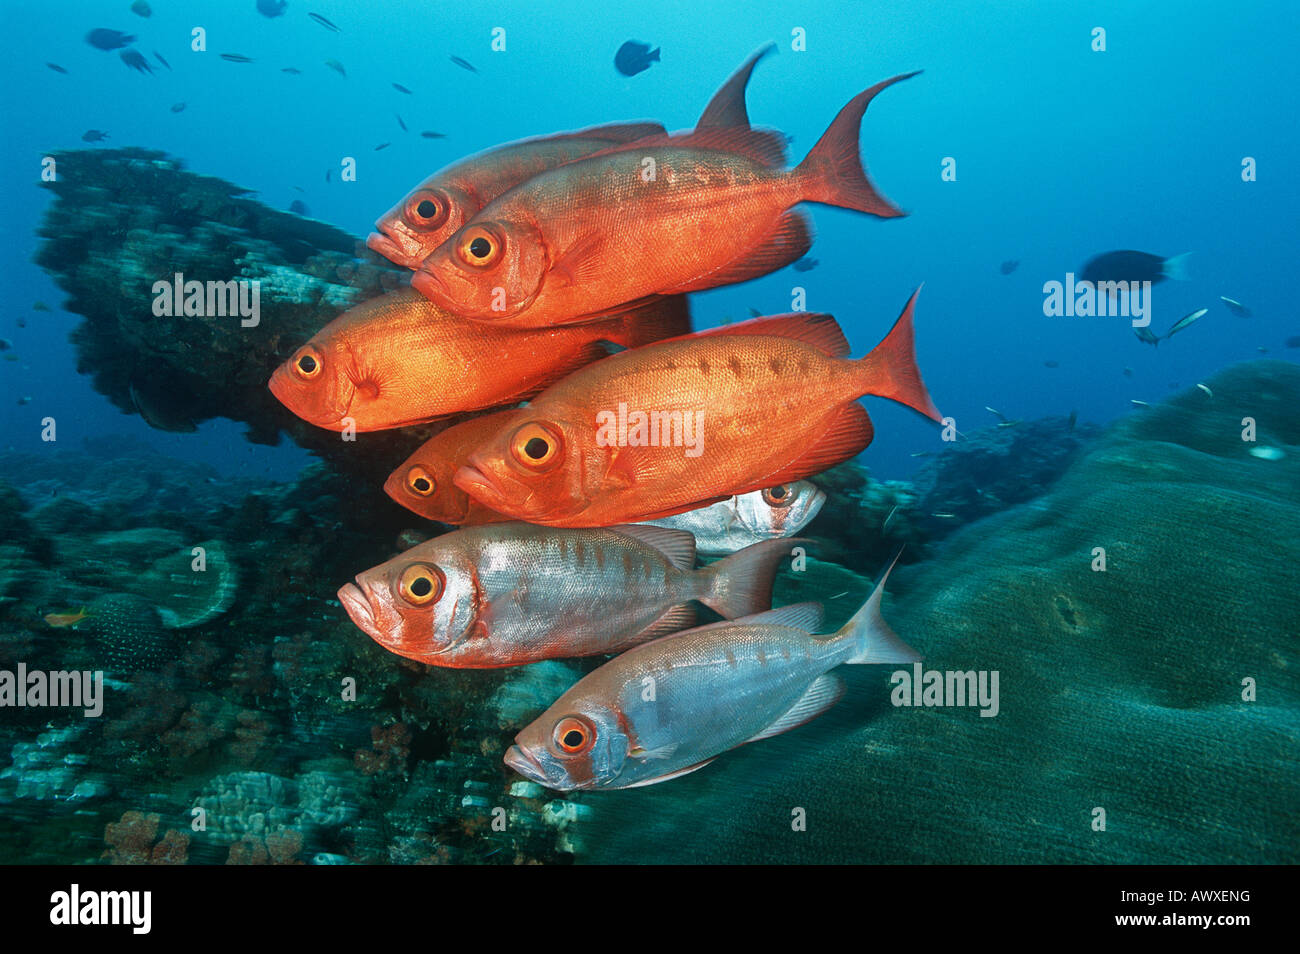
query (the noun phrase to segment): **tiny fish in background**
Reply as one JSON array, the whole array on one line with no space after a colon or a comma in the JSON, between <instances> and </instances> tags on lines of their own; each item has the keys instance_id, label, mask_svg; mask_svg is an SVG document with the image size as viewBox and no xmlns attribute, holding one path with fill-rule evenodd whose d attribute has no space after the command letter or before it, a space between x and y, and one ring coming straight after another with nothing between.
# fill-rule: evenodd
<instances>
[{"instance_id":1,"label":"tiny fish in background","mask_svg":"<svg viewBox=\"0 0 1300 954\"><path fill-rule=\"evenodd\" d=\"M161 65L165 67L169 71L173 71L169 63L158 51L154 51L153 55Z\"/></svg>"},{"instance_id":2,"label":"tiny fish in background","mask_svg":"<svg viewBox=\"0 0 1300 954\"><path fill-rule=\"evenodd\" d=\"M1167 339L1177 332L1184 329L1208 313L1208 308L1201 308L1186 315L1177 321L1163 337Z\"/></svg>"},{"instance_id":3,"label":"tiny fish in background","mask_svg":"<svg viewBox=\"0 0 1300 954\"><path fill-rule=\"evenodd\" d=\"M614 60L614 65L619 72L626 76L633 76L649 68L653 62L660 62L660 48L651 49L650 44L629 40L622 45L616 53Z\"/></svg>"},{"instance_id":4,"label":"tiny fish in background","mask_svg":"<svg viewBox=\"0 0 1300 954\"><path fill-rule=\"evenodd\" d=\"M391 84L393 88L402 93L410 95L413 94L411 90L400 84L394 82Z\"/></svg>"},{"instance_id":5,"label":"tiny fish in background","mask_svg":"<svg viewBox=\"0 0 1300 954\"><path fill-rule=\"evenodd\" d=\"M81 137L82 141L89 142L97 142L109 138L108 133L100 130L91 129L86 131Z\"/></svg>"},{"instance_id":6,"label":"tiny fish in background","mask_svg":"<svg viewBox=\"0 0 1300 954\"><path fill-rule=\"evenodd\" d=\"M43 302L38 300L39 301L34 302L32 310L43 312L50 312L51 310L48 305ZM83 135L83 140L90 141L92 140L86 140L86 136ZM106 134L104 134L105 138Z\"/></svg>"},{"instance_id":7,"label":"tiny fish in background","mask_svg":"<svg viewBox=\"0 0 1300 954\"><path fill-rule=\"evenodd\" d=\"M27 323L25 317L20 316L15 319L16 328L17 327L21 329L26 327Z\"/></svg>"},{"instance_id":8,"label":"tiny fish in background","mask_svg":"<svg viewBox=\"0 0 1300 954\"><path fill-rule=\"evenodd\" d=\"M280 71L287 74L294 75L301 75L301 70L294 67L287 67L280 70Z\"/></svg>"},{"instance_id":9,"label":"tiny fish in background","mask_svg":"<svg viewBox=\"0 0 1300 954\"><path fill-rule=\"evenodd\" d=\"M134 49L127 49L121 51L119 55L122 62L132 69L138 72L153 74L152 68L144 56Z\"/></svg>"},{"instance_id":10,"label":"tiny fish in background","mask_svg":"<svg viewBox=\"0 0 1300 954\"><path fill-rule=\"evenodd\" d=\"M59 65L51 62L46 62L46 66L50 69L56 72L67 75L68 71Z\"/></svg>"},{"instance_id":11,"label":"tiny fish in background","mask_svg":"<svg viewBox=\"0 0 1300 954\"><path fill-rule=\"evenodd\" d=\"M74 627L92 615L83 607L75 612L51 613L44 616L44 621L53 628L67 628Z\"/></svg>"},{"instance_id":12,"label":"tiny fish in background","mask_svg":"<svg viewBox=\"0 0 1300 954\"><path fill-rule=\"evenodd\" d=\"M467 61L455 55L449 57L450 61L461 68L474 73L478 73L477 68Z\"/></svg>"},{"instance_id":13,"label":"tiny fish in background","mask_svg":"<svg viewBox=\"0 0 1300 954\"><path fill-rule=\"evenodd\" d=\"M385 142L375 146L373 151L380 151L388 147L392 144L389 142Z\"/></svg>"},{"instance_id":14,"label":"tiny fish in background","mask_svg":"<svg viewBox=\"0 0 1300 954\"><path fill-rule=\"evenodd\" d=\"M125 34L119 31L103 28L99 28L89 32L85 38L87 43L100 50L109 51L127 46L137 40L134 35Z\"/></svg>"},{"instance_id":15,"label":"tiny fish in background","mask_svg":"<svg viewBox=\"0 0 1300 954\"><path fill-rule=\"evenodd\" d=\"M31 403L33 399L30 395L23 395L18 398L17 403L20 407Z\"/></svg>"},{"instance_id":16,"label":"tiny fish in background","mask_svg":"<svg viewBox=\"0 0 1300 954\"><path fill-rule=\"evenodd\" d=\"M173 104L170 108L170 112L174 113L178 113L183 112L186 108L187 103L183 102Z\"/></svg>"},{"instance_id":17,"label":"tiny fish in background","mask_svg":"<svg viewBox=\"0 0 1300 954\"><path fill-rule=\"evenodd\" d=\"M252 58L239 54L224 53L220 54L220 58L227 61L237 63L250 63L254 62Z\"/></svg>"},{"instance_id":18,"label":"tiny fish in background","mask_svg":"<svg viewBox=\"0 0 1300 954\"><path fill-rule=\"evenodd\" d=\"M341 32L340 28L322 15L308 12L308 17L332 32Z\"/></svg>"},{"instance_id":19,"label":"tiny fish in background","mask_svg":"<svg viewBox=\"0 0 1300 954\"><path fill-rule=\"evenodd\" d=\"M12 342L4 338L0 338L0 352L9 351L12 347Z\"/></svg>"},{"instance_id":20,"label":"tiny fish in background","mask_svg":"<svg viewBox=\"0 0 1300 954\"><path fill-rule=\"evenodd\" d=\"M1018 268L1019 262L1018 260L1006 260L1001 263L1000 268L1001 275L1008 275L1014 272Z\"/></svg>"},{"instance_id":21,"label":"tiny fish in background","mask_svg":"<svg viewBox=\"0 0 1300 954\"><path fill-rule=\"evenodd\" d=\"M804 257L794 262L792 267L798 272L807 272L813 270L819 264L819 260L808 257Z\"/></svg>"},{"instance_id":22,"label":"tiny fish in background","mask_svg":"<svg viewBox=\"0 0 1300 954\"><path fill-rule=\"evenodd\" d=\"M135 0L130 7L131 11L142 18L149 18L152 12L150 6L146 0Z\"/></svg>"},{"instance_id":23,"label":"tiny fish in background","mask_svg":"<svg viewBox=\"0 0 1300 954\"><path fill-rule=\"evenodd\" d=\"M1219 296L1226 308L1234 314L1240 317L1250 317L1252 313L1251 310L1238 301L1224 296Z\"/></svg>"},{"instance_id":24,"label":"tiny fish in background","mask_svg":"<svg viewBox=\"0 0 1300 954\"><path fill-rule=\"evenodd\" d=\"M1136 282L1149 281L1155 284L1167 278L1175 280L1188 280L1187 262L1190 252L1168 258L1135 250L1118 250L1099 254L1085 263L1080 276L1082 280L1092 282Z\"/></svg>"},{"instance_id":25,"label":"tiny fish in background","mask_svg":"<svg viewBox=\"0 0 1300 954\"><path fill-rule=\"evenodd\" d=\"M271 18L279 17L285 13L287 6L287 0L257 0L256 8L259 13L266 17Z\"/></svg>"},{"instance_id":26,"label":"tiny fish in background","mask_svg":"<svg viewBox=\"0 0 1300 954\"><path fill-rule=\"evenodd\" d=\"M1131 367L1125 367L1122 371L1123 375L1127 377L1132 377L1133 371Z\"/></svg>"},{"instance_id":27,"label":"tiny fish in background","mask_svg":"<svg viewBox=\"0 0 1300 954\"><path fill-rule=\"evenodd\" d=\"M289 211L300 216L310 216L310 211L307 205L301 200L294 200L289 207Z\"/></svg>"},{"instance_id":28,"label":"tiny fish in background","mask_svg":"<svg viewBox=\"0 0 1300 954\"><path fill-rule=\"evenodd\" d=\"M1300 336L1291 336L1286 339L1285 344L1286 348L1300 348Z\"/></svg>"},{"instance_id":29,"label":"tiny fish in background","mask_svg":"<svg viewBox=\"0 0 1300 954\"><path fill-rule=\"evenodd\" d=\"M1044 360L1044 366L1051 369L1059 368L1059 362L1055 360L1050 360Z\"/></svg>"},{"instance_id":30,"label":"tiny fish in background","mask_svg":"<svg viewBox=\"0 0 1300 954\"><path fill-rule=\"evenodd\" d=\"M342 63L335 59L328 59L323 63L331 69L337 72L342 76L346 78L346 71Z\"/></svg>"},{"instance_id":31,"label":"tiny fish in background","mask_svg":"<svg viewBox=\"0 0 1300 954\"><path fill-rule=\"evenodd\" d=\"M428 139L440 139L447 138L445 134L429 130L425 130L420 133L421 137Z\"/></svg>"},{"instance_id":32,"label":"tiny fish in background","mask_svg":"<svg viewBox=\"0 0 1300 954\"><path fill-rule=\"evenodd\" d=\"M1145 343L1158 347L1161 337L1151 332L1147 327L1134 328L1134 333L1139 340Z\"/></svg>"},{"instance_id":33,"label":"tiny fish in background","mask_svg":"<svg viewBox=\"0 0 1300 954\"><path fill-rule=\"evenodd\" d=\"M399 114L395 114L399 126L404 132L408 131L406 125Z\"/></svg>"}]
</instances>

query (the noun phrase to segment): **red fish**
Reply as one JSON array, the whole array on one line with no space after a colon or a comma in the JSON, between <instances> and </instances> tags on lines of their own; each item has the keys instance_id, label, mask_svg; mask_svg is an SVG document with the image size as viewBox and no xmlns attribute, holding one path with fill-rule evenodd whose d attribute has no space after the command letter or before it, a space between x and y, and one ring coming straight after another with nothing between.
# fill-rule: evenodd
<instances>
[{"instance_id":1,"label":"red fish","mask_svg":"<svg viewBox=\"0 0 1300 954\"><path fill-rule=\"evenodd\" d=\"M784 141L777 135L745 128L705 129L687 136L646 140L557 167L531 179L494 200L427 258L411 282L423 295L467 318L536 328L572 321L651 294L683 293L749 280L794 262L806 253L812 243L806 218L792 207L804 202L829 204L888 218L903 213L876 191L863 170L858 145L860 121L869 103L882 90L914 73L882 82L851 99L797 169L784 170Z\"/></svg>"},{"instance_id":2,"label":"red fish","mask_svg":"<svg viewBox=\"0 0 1300 954\"><path fill-rule=\"evenodd\" d=\"M539 395L478 449L455 477L455 484L493 510L534 523L567 527L586 527L659 518L730 497L814 475L863 451L873 439L873 425L857 398L867 394L890 398L940 421L916 365L913 347L914 294L885 340L863 359L849 359L849 345L832 316L806 313L756 319L619 353L577 372Z\"/></svg>"},{"instance_id":3,"label":"red fish","mask_svg":"<svg viewBox=\"0 0 1300 954\"><path fill-rule=\"evenodd\" d=\"M300 418L323 428L343 431L350 421L357 432L382 430L435 420L452 415L517 403L581 366L608 355L602 341L630 348L690 331L690 316L685 296L664 297L615 316L565 328L527 330L488 327L459 318L407 288L365 302L333 320L275 371L268 385L277 398Z\"/></svg>"}]
</instances>

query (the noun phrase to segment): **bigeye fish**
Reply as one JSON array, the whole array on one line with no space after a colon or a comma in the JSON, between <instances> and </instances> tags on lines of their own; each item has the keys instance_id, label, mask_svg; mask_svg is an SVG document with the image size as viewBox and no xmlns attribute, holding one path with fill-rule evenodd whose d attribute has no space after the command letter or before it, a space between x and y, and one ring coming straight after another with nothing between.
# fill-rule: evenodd
<instances>
[{"instance_id":1,"label":"bigeye fish","mask_svg":"<svg viewBox=\"0 0 1300 954\"><path fill-rule=\"evenodd\" d=\"M457 530L435 538L357 576L356 583L343 585L337 596L356 625L389 651L424 663L451 668L491 668L520 665L548 659L612 653L694 624L696 600L728 618L755 613L769 605L776 566L791 552L791 540L765 541L696 571L694 539L688 533L655 527L629 527L558 531L516 522Z\"/></svg>"},{"instance_id":2,"label":"bigeye fish","mask_svg":"<svg viewBox=\"0 0 1300 954\"><path fill-rule=\"evenodd\" d=\"M654 525L689 531L695 536L698 554L719 555L730 553L761 540L792 536L800 532L820 511L826 499L826 494L809 481L800 480L732 497L714 504L650 522Z\"/></svg>"},{"instance_id":3,"label":"bigeye fish","mask_svg":"<svg viewBox=\"0 0 1300 954\"><path fill-rule=\"evenodd\" d=\"M410 289L401 289L357 305L325 326L273 373L268 386L277 398L300 418L322 428L343 431L350 421L357 432L391 429L473 411L517 403L574 370L608 355L602 341L629 348L690 332L690 316L685 296L663 297L617 315L584 324L522 333L466 321L431 303Z\"/></svg>"},{"instance_id":4,"label":"bigeye fish","mask_svg":"<svg viewBox=\"0 0 1300 954\"><path fill-rule=\"evenodd\" d=\"M509 409L491 413L455 424L425 442L387 478L383 490L398 504L427 519L454 525L476 525L505 522L511 518L490 509L454 485L453 476L478 446L498 431L518 410Z\"/></svg>"},{"instance_id":5,"label":"bigeye fish","mask_svg":"<svg viewBox=\"0 0 1300 954\"><path fill-rule=\"evenodd\" d=\"M419 269L425 258L461 228L489 202L536 175L560 165L614 147L665 134L663 125L648 123L622 123L530 139L500 146L449 166L425 180L376 222L376 231L367 238L368 248L409 269ZM752 56L715 94L701 117L698 129L748 125L745 96L748 81L757 62L773 48L770 44Z\"/></svg>"},{"instance_id":6,"label":"bigeye fish","mask_svg":"<svg viewBox=\"0 0 1300 954\"><path fill-rule=\"evenodd\" d=\"M879 613L887 571L863 607L836 634L813 636L822 624L820 604L796 604L746 618L688 630L636 646L581 679L536 720L519 733L504 758L506 764L530 780L555 790L630 788L663 782L701 768L729 749L787 732L823 714L841 698L845 686L830 670L841 664L899 664L919 661L919 655L899 639Z\"/></svg>"},{"instance_id":7,"label":"bigeye fish","mask_svg":"<svg viewBox=\"0 0 1300 954\"><path fill-rule=\"evenodd\" d=\"M826 204L887 218L904 214L876 190L863 168L859 151L860 124L868 105L881 91L915 74L904 74L880 83L854 97L839 113L820 140L794 170L785 169L785 142L778 134L739 127L698 130L685 136L667 136L604 152L545 171L488 203L454 235L429 255L414 276L411 285L432 300L476 320L533 328L571 321L647 295L698 291L757 278L801 259L811 246L810 225L795 207L803 203Z\"/></svg>"},{"instance_id":8,"label":"bigeye fish","mask_svg":"<svg viewBox=\"0 0 1300 954\"><path fill-rule=\"evenodd\" d=\"M874 438L874 426L857 398L868 394L891 399L940 422L916 364L913 331L914 293L886 338L863 359L848 358L850 346L832 315L803 313L755 319L621 352L581 369L539 394L520 415L480 447L454 478L457 485L491 509L538 524L575 527L655 520L743 494L812 476L862 452Z\"/></svg>"}]
</instances>

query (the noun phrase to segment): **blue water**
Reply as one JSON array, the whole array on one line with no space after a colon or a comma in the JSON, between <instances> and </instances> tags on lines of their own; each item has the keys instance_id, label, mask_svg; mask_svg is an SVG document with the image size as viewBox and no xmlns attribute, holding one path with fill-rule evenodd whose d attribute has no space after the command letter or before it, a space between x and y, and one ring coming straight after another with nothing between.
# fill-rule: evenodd
<instances>
[{"instance_id":1,"label":"blue water","mask_svg":"<svg viewBox=\"0 0 1300 954\"><path fill-rule=\"evenodd\" d=\"M127 2L4 3L0 9L4 181L0 185L6 299L0 326L20 360L0 363L0 427L5 447L36 449L42 417L55 416L66 447L89 435L123 433L234 473L290 475L305 458L297 449L253 447L230 422L206 422L197 434L162 434L114 408L78 372L66 335L79 319L58 310L61 294L31 260L47 193L37 187L41 155L79 146L87 128L108 131L107 147L140 145L179 155L195 171L227 178L282 208L301 198L314 216L364 237L373 221L417 181L466 154L517 138L617 120L655 119L674 129L692 126L712 92L749 53L772 40L780 50L758 67L748 93L751 120L792 135L791 159L801 158L844 102L861 89L896 72L926 71L879 96L863 121L863 153L878 188L912 214L894 222L816 206L815 271L785 270L757 281L695 296L696 325L789 309L794 285L807 289L807 308L835 313L860 355L877 343L915 286L925 283L917 312L919 361L938 406L964 430L992 423L986 405L1018 418L1076 412L1098 423L1128 412L1130 399L1154 401L1228 363L1261 354L1296 360L1283 341L1299 332L1289 300L1300 196L1294 184L1297 5L1289 2L1217 3L908 2L800 5L767 2L665 3L619 11L606 4L474 4L291 2L285 16L267 20L252 1L153 3L150 19L133 15ZM1155 350L1137 341L1124 318L1044 318L1042 286L1114 247L1170 255L1191 251L1191 281L1157 285L1153 326L1159 331L1195 307L1211 308L1199 323ZM938 430L902 409L869 399L877 438L863 458L879 477L905 477L916 464L913 453L937 447ZM100 25L135 34L155 73L141 76L82 39ZM662 61L630 79L612 69L613 52L630 37L662 47ZM345 155L358 159L358 181L341 184L336 170ZM1220 294L1245 302L1255 316L1236 318L1217 301ZM207 52L189 50L194 26L207 30ZM309 8L340 25L336 34L307 19ZM1258 182L1242 182L1241 161L1258 161ZM493 27L506 30L506 52L490 50ZM957 181L940 180L944 157L956 159ZM1089 48L1097 26L1106 29L1106 52ZM806 31L807 51L790 49L795 27ZM252 56L250 65L224 62L222 51ZM454 54L476 65L476 75L449 62ZM56 309L51 315L29 311L38 298ZM328 58L344 63L347 79L323 65ZM999 274L1004 259L1020 259L1017 272ZM424 128L447 134L444 140L419 138Z\"/></svg>"}]
</instances>

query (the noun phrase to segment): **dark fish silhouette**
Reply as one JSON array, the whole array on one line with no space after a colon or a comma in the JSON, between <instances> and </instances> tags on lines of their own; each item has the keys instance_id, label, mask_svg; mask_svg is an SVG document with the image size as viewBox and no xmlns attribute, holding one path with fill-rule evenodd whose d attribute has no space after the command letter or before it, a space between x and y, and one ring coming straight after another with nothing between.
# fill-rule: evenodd
<instances>
[{"instance_id":1,"label":"dark fish silhouette","mask_svg":"<svg viewBox=\"0 0 1300 954\"><path fill-rule=\"evenodd\" d=\"M660 62L660 49L655 47L652 51L649 45L638 41L627 41L618 50L614 59L614 65L619 72L626 76L633 76L649 68L652 62Z\"/></svg>"},{"instance_id":2,"label":"dark fish silhouette","mask_svg":"<svg viewBox=\"0 0 1300 954\"><path fill-rule=\"evenodd\" d=\"M339 27L323 16L315 13L308 13L309 17L327 29L336 32L341 32Z\"/></svg>"},{"instance_id":3,"label":"dark fish silhouette","mask_svg":"<svg viewBox=\"0 0 1300 954\"><path fill-rule=\"evenodd\" d=\"M325 180L327 183L331 181L332 170L327 169L325 176Z\"/></svg>"},{"instance_id":4,"label":"dark fish silhouette","mask_svg":"<svg viewBox=\"0 0 1300 954\"><path fill-rule=\"evenodd\" d=\"M794 262L792 266L796 272L807 272L812 270L819 264L819 260L813 258L805 257Z\"/></svg>"},{"instance_id":5,"label":"dark fish silhouette","mask_svg":"<svg viewBox=\"0 0 1300 954\"><path fill-rule=\"evenodd\" d=\"M324 61L326 66L335 71L345 78L347 76L346 71L342 63L334 59L329 59Z\"/></svg>"},{"instance_id":6,"label":"dark fish silhouette","mask_svg":"<svg viewBox=\"0 0 1300 954\"><path fill-rule=\"evenodd\" d=\"M187 104L184 102L174 103L170 108L171 113L179 113L185 110Z\"/></svg>"},{"instance_id":7,"label":"dark fish silhouette","mask_svg":"<svg viewBox=\"0 0 1300 954\"><path fill-rule=\"evenodd\" d=\"M131 5L130 9L134 13L143 18L150 18L152 10L146 0L136 0Z\"/></svg>"},{"instance_id":8,"label":"dark fish silhouette","mask_svg":"<svg viewBox=\"0 0 1300 954\"><path fill-rule=\"evenodd\" d=\"M107 132L91 129L82 134L81 140L87 142L97 142L108 138Z\"/></svg>"},{"instance_id":9,"label":"dark fish silhouette","mask_svg":"<svg viewBox=\"0 0 1300 954\"><path fill-rule=\"evenodd\" d=\"M253 62L253 59L240 54L223 53L219 56L224 60L237 63L249 63Z\"/></svg>"},{"instance_id":10,"label":"dark fish silhouette","mask_svg":"<svg viewBox=\"0 0 1300 954\"><path fill-rule=\"evenodd\" d=\"M1293 336L1286 339L1285 344L1286 348L1300 348L1300 336Z\"/></svg>"},{"instance_id":11,"label":"dark fish silhouette","mask_svg":"<svg viewBox=\"0 0 1300 954\"><path fill-rule=\"evenodd\" d=\"M1059 368L1059 362L1055 360L1044 360L1044 366L1052 369Z\"/></svg>"},{"instance_id":12,"label":"dark fish silhouette","mask_svg":"<svg viewBox=\"0 0 1300 954\"><path fill-rule=\"evenodd\" d=\"M68 74L68 71L64 68L55 63L47 62L45 65L50 69L56 72L63 74Z\"/></svg>"},{"instance_id":13,"label":"dark fish silhouette","mask_svg":"<svg viewBox=\"0 0 1300 954\"><path fill-rule=\"evenodd\" d=\"M1238 301L1224 296L1220 296L1220 300L1224 303L1225 307L1234 314L1240 317L1250 317L1252 313L1251 310Z\"/></svg>"},{"instance_id":14,"label":"dark fish silhouette","mask_svg":"<svg viewBox=\"0 0 1300 954\"><path fill-rule=\"evenodd\" d=\"M257 0L256 8L259 13L266 17L271 18L279 17L285 13L287 6L287 0Z\"/></svg>"},{"instance_id":15,"label":"dark fish silhouette","mask_svg":"<svg viewBox=\"0 0 1300 954\"><path fill-rule=\"evenodd\" d=\"M392 144L389 142L384 142L374 147L374 151L380 151L390 146Z\"/></svg>"},{"instance_id":16,"label":"dark fish silhouette","mask_svg":"<svg viewBox=\"0 0 1300 954\"><path fill-rule=\"evenodd\" d=\"M1000 268L1001 275L1009 275L1017 269L1019 264L1019 260L1006 260L1001 263Z\"/></svg>"},{"instance_id":17,"label":"dark fish silhouette","mask_svg":"<svg viewBox=\"0 0 1300 954\"><path fill-rule=\"evenodd\" d=\"M398 91L409 95L413 93L411 90L400 84L393 82L395 83L390 84Z\"/></svg>"},{"instance_id":18,"label":"dark fish silhouette","mask_svg":"<svg viewBox=\"0 0 1300 954\"><path fill-rule=\"evenodd\" d=\"M474 66L465 60L457 56L449 56L450 60L456 65L468 71L476 73L479 71Z\"/></svg>"},{"instance_id":19,"label":"dark fish silhouette","mask_svg":"<svg viewBox=\"0 0 1300 954\"><path fill-rule=\"evenodd\" d=\"M97 49L108 51L125 47L134 42L137 37L114 30L103 28L98 28L89 32L85 38L88 43Z\"/></svg>"},{"instance_id":20,"label":"dark fish silhouette","mask_svg":"<svg viewBox=\"0 0 1300 954\"><path fill-rule=\"evenodd\" d=\"M407 127L399 114L395 114L398 124L403 131L407 131Z\"/></svg>"},{"instance_id":21,"label":"dark fish silhouette","mask_svg":"<svg viewBox=\"0 0 1300 954\"><path fill-rule=\"evenodd\" d=\"M1136 282L1150 281L1154 284L1167 278L1181 280L1187 280L1186 259L1192 253L1186 253L1166 259L1149 253L1131 250L1118 250L1097 255L1085 264L1081 273L1081 279L1090 282L1115 282L1119 281Z\"/></svg>"},{"instance_id":22,"label":"dark fish silhouette","mask_svg":"<svg viewBox=\"0 0 1300 954\"><path fill-rule=\"evenodd\" d=\"M1145 327L1134 328L1134 332L1140 341L1150 344L1157 348L1161 337L1155 334Z\"/></svg>"},{"instance_id":23,"label":"dark fish silhouette","mask_svg":"<svg viewBox=\"0 0 1300 954\"><path fill-rule=\"evenodd\" d=\"M299 75L302 73L299 69L292 67L282 68L281 72L293 75Z\"/></svg>"},{"instance_id":24,"label":"dark fish silhouette","mask_svg":"<svg viewBox=\"0 0 1300 954\"><path fill-rule=\"evenodd\" d=\"M26 327L27 323L25 318L20 316L21 317L16 318L16 326L21 329Z\"/></svg>"},{"instance_id":25,"label":"dark fish silhouette","mask_svg":"<svg viewBox=\"0 0 1300 954\"><path fill-rule=\"evenodd\" d=\"M310 211L307 205L301 200L294 200L289 207L289 211L300 216L310 216Z\"/></svg>"},{"instance_id":26,"label":"dark fish silhouette","mask_svg":"<svg viewBox=\"0 0 1300 954\"><path fill-rule=\"evenodd\" d=\"M144 56L134 49L126 49L121 51L119 55L122 61L129 67L138 72L153 74L152 68Z\"/></svg>"},{"instance_id":27,"label":"dark fish silhouette","mask_svg":"<svg viewBox=\"0 0 1300 954\"><path fill-rule=\"evenodd\" d=\"M426 130L419 133L423 138L430 139L439 139L446 138L446 135L435 131Z\"/></svg>"},{"instance_id":28,"label":"dark fish silhouette","mask_svg":"<svg viewBox=\"0 0 1300 954\"><path fill-rule=\"evenodd\" d=\"M173 71L166 59L158 52L154 51L153 55L159 62L163 66L170 71Z\"/></svg>"}]
</instances>

